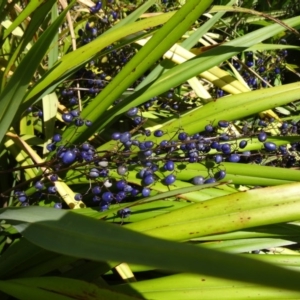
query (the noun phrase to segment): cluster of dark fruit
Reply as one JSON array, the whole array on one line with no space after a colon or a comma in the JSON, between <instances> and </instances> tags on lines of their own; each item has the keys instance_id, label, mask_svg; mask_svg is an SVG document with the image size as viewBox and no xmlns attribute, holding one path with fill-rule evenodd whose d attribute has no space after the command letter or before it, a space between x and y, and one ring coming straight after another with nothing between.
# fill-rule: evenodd
<instances>
[{"instance_id":1,"label":"cluster of dark fruit","mask_svg":"<svg viewBox=\"0 0 300 300\"><path fill-rule=\"evenodd\" d=\"M288 54L287 50L281 50L271 55L267 56L263 54L250 52L246 52L243 60L233 62L233 65L236 69L240 73L247 84L253 90L266 87L269 85L279 85L283 79L284 70L285 66L285 60ZM223 95L218 94L219 97Z\"/></svg>"},{"instance_id":2,"label":"cluster of dark fruit","mask_svg":"<svg viewBox=\"0 0 300 300\"><path fill-rule=\"evenodd\" d=\"M123 201L130 201L135 197L148 197L151 192L151 186L158 182L168 186L176 184L176 175L179 171L179 165L190 163L203 163L209 161L213 162L215 171L209 170L207 177L197 176L190 180L195 185L211 183L222 180L226 177L226 171L222 162L240 163L238 162L260 164L270 156L275 156L277 159L263 164L273 165L276 161L276 166L287 168L297 166L297 159L300 146L299 142L293 143L288 147L283 145L279 146L272 142L268 141L269 134L268 130L273 123L272 119L266 120L258 119L250 124L236 125L228 121L222 120L214 124L207 124L203 132L190 135L181 130L170 138L170 133L159 129L152 132L142 128L142 135L133 135L129 132L114 132L111 137L115 144L116 151L98 152L94 146L87 142L77 146L70 146L62 144L62 138L58 133L54 136L52 142L47 147L53 154L51 168L54 172L49 179L54 183L58 178L57 173L70 169L76 170L88 178L91 184L90 189L83 194L75 194L75 200L82 200L91 199L93 203L98 203L101 211L107 210L112 202L119 203ZM292 121L282 123L279 129L281 136L300 134L300 122ZM55 185L46 186L41 179L33 184L40 198L42 194L57 195ZM137 175L140 180L140 185L130 183L125 179L132 165L138 171ZM254 151L244 151L251 139L257 139L261 144L261 149ZM23 205L29 205L29 198L24 191L18 191L14 194ZM142 108L135 107L126 112L126 116L134 120L138 118L138 113ZM119 180L110 178L110 171L114 171L120 176ZM129 216L129 209L124 212L120 212L120 216ZM61 209L62 203L58 202L54 206ZM239 133L237 141L236 129Z\"/></svg>"}]
</instances>

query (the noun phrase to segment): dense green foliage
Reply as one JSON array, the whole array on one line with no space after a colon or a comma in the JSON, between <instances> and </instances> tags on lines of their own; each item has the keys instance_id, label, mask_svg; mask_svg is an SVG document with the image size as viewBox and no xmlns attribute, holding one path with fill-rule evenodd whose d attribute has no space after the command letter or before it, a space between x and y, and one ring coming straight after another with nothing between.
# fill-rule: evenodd
<instances>
[{"instance_id":1,"label":"dense green foliage","mask_svg":"<svg viewBox=\"0 0 300 300\"><path fill-rule=\"evenodd\" d=\"M0 1L0 56L0 198L1 202L0 261L0 299L274 299L300 299L299 222L299 162L300 140L298 46L300 21L298 1L215 1L211 0L167 1L69 1Z\"/></svg>"}]
</instances>

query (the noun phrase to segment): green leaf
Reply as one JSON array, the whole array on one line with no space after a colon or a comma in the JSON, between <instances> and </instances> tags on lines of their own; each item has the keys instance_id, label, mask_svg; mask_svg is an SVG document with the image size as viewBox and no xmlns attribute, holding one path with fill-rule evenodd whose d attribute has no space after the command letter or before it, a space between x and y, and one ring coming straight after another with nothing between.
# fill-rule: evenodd
<instances>
[{"instance_id":1,"label":"green leaf","mask_svg":"<svg viewBox=\"0 0 300 300\"><path fill-rule=\"evenodd\" d=\"M282 269L275 266L260 262L256 262L250 258L238 256L213 250L186 244L181 244L151 237L113 225L66 211L39 207L30 207L22 209L10 208L0 210L1 219L12 221L25 238L43 248L63 254L83 258L99 261L110 260L141 264L169 270L203 274L272 286L299 291L300 273Z\"/></svg>"},{"instance_id":2,"label":"green leaf","mask_svg":"<svg viewBox=\"0 0 300 300\"><path fill-rule=\"evenodd\" d=\"M68 10L73 5L74 1L73 0L68 7L56 20L52 25L47 28L47 29L33 46L21 62L1 94L0 111L0 143L3 143L3 138L9 128L16 117L16 113L24 97L24 94L34 73L39 65L45 54L48 50L48 48L52 41ZM47 1L40 9L48 10L49 6L51 8L53 1Z\"/></svg>"}]
</instances>

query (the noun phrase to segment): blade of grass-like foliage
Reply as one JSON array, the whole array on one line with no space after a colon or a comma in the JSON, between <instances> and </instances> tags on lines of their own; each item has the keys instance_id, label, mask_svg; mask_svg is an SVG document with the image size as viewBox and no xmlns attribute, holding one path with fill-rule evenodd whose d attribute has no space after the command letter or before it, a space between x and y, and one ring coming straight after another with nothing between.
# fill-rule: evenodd
<instances>
[{"instance_id":1,"label":"blade of grass-like foliage","mask_svg":"<svg viewBox=\"0 0 300 300\"><path fill-rule=\"evenodd\" d=\"M204 300L213 299L236 299L240 300L245 299L299 299L299 293L297 292L286 291L280 288L274 287L271 288L260 285L246 284L231 280L226 280L210 276L206 276L205 274L198 275L184 274L177 274L149 280L144 280L139 282L120 285L115 287L115 291L123 292L134 296L143 295L147 299L152 299L179 300L183 299L188 300L195 300L200 299Z\"/></svg>"},{"instance_id":2,"label":"blade of grass-like foliage","mask_svg":"<svg viewBox=\"0 0 300 300\"><path fill-rule=\"evenodd\" d=\"M133 300L138 298L126 295L106 289L100 288L94 284L83 281L73 279L57 277L43 277L41 278L16 279L0 282L0 289L13 296L22 297L20 299L68 299L77 299L94 300L98 299L117 300ZM32 294L22 295L21 291L28 291L32 290Z\"/></svg>"},{"instance_id":3,"label":"blade of grass-like foliage","mask_svg":"<svg viewBox=\"0 0 300 300\"><path fill-rule=\"evenodd\" d=\"M92 121L93 125L86 129L78 129L78 134L76 134L76 139L89 137L99 126L101 122L99 116L103 115L104 113L123 92L128 88L141 76L148 70L150 66L154 63L173 45L178 41L185 32L193 23L209 6L212 2L212 0L204 0L200 2L196 0L192 0L185 3L169 21L161 28L157 31L145 46L141 48L139 52L131 59L117 75L102 91L84 110L82 117ZM72 132L74 129L66 130L65 137L73 142L75 138ZM95 110L97 110L97 117L95 114Z\"/></svg>"},{"instance_id":4,"label":"blade of grass-like foliage","mask_svg":"<svg viewBox=\"0 0 300 300\"><path fill-rule=\"evenodd\" d=\"M3 73L3 79L1 85L1 90L4 90L6 84L8 83L6 78L9 72L11 71L12 67L20 57L26 46L31 43L34 36L45 19L55 1L48 1L47 3L40 6L38 2L33 0L33 4L25 14L25 18L27 14L33 11L32 20L29 24L25 31L25 32L16 49L11 53L5 69ZM31 80L31 77L27 78Z\"/></svg>"},{"instance_id":5,"label":"blade of grass-like foliage","mask_svg":"<svg viewBox=\"0 0 300 300\"><path fill-rule=\"evenodd\" d=\"M274 238L245 238L247 239L242 239L222 241L209 242L205 243L200 243L201 246L210 249L217 249L228 252L233 253L243 253L256 250L263 249L267 249L295 244L299 241L293 240ZM300 240L300 238L297 239Z\"/></svg>"},{"instance_id":6,"label":"blade of grass-like foliage","mask_svg":"<svg viewBox=\"0 0 300 300\"><path fill-rule=\"evenodd\" d=\"M60 59L55 66L46 73L43 77L27 94L24 101L28 101L21 107L21 111L38 99L42 96L51 92L63 81L79 69L88 61L95 57L101 50L119 40L127 36L149 28L150 27L154 27L163 24L168 20L169 20L174 13L167 13L148 19L139 21L133 24L126 25L114 31L113 34L105 35L99 37L90 43L74 51L69 53Z\"/></svg>"},{"instance_id":7,"label":"blade of grass-like foliage","mask_svg":"<svg viewBox=\"0 0 300 300\"><path fill-rule=\"evenodd\" d=\"M35 0L33 0L28 3L27 4L24 9L14 20L10 27L4 31L2 39L6 39L9 34L16 28L28 17L40 7L43 3L43 1ZM47 1L49 2L53 4L56 1ZM50 7L51 9L51 6L49 6L48 10L48 12ZM39 15L38 13L34 18ZM42 13L40 10L39 13Z\"/></svg>"},{"instance_id":8,"label":"blade of grass-like foliage","mask_svg":"<svg viewBox=\"0 0 300 300\"><path fill-rule=\"evenodd\" d=\"M43 290L36 287L26 286L19 283L12 282L8 281L0 281L0 289L1 291L18 299L25 300L30 299L37 300L39 299L50 300L54 298L58 300L68 300L72 299L72 298L55 293Z\"/></svg>"},{"instance_id":9,"label":"blade of grass-like foliage","mask_svg":"<svg viewBox=\"0 0 300 300\"><path fill-rule=\"evenodd\" d=\"M12 278L10 277L18 276L18 274L25 271L30 268L33 264L40 263L53 257L57 255L47 251L31 243L25 239L16 239L13 243L5 252L1 254L0 263L0 278L3 279Z\"/></svg>"},{"instance_id":10,"label":"blade of grass-like foliage","mask_svg":"<svg viewBox=\"0 0 300 300\"><path fill-rule=\"evenodd\" d=\"M300 181L300 175L298 170L289 169L285 168L276 168L276 172L274 172L274 167L246 164L239 164L227 162L222 163L221 167L213 162L211 161L204 164L186 164L186 168L177 173L177 178L183 180L187 181L191 180L195 176L201 175L207 176L207 169L214 170L215 174L219 168L226 170L226 176L223 180L230 180L236 184L243 184L263 186L266 185L271 185L284 184L284 183Z\"/></svg>"},{"instance_id":11,"label":"blade of grass-like foliage","mask_svg":"<svg viewBox=\"0 0 300 300\"><path fill-rule=\"evenodd\" d=\"M62 254L99 261L108 260L123 261L152 266L170 270L198 273L244 281L300 291L299 285L300 273L285 270L277 267L252 260L248 258L185 244L177 243L154 238L113 225L95 220L66 211L39 207L29 207L24 209L10 208L0 210L1 219L12 221L15 227L25 238L39 246Z\"/></svg>"},{"instance_id":12,"label":"blade of grass-like foliage","mask_svg":"<svg viewBox=\"0 0 300 300\"><path fill-rule=\"evenodd\" d=\"M293 183L278 186L252 190L241 192L194 204L176 211L156 217L155 220L149 219L136 223L126 225L127 228L139 231L153 236L166 238L172 240L187 240L196 237L224 233L237 230L259 226L294 221L300 219L300 214L296 207L300 204L298 195L299 183Z\"/></svg>"},{"instance_id":13,"label":"blade of grass-like foliage","mask_svg":"<svg viewBox=\"0 0 300 300\"><path fill-rule=\"evenodd\" d=\"M224 11L222 11L215 14L215 15L206 22L203 24L192 34L185 40L181 43L181 46L186 49L190 49L196 44L197 44L200 39L206 33L221 19L226 12ZM234 0L232 0L228 2L226 6L231 6L235 4L237 2Z\"/></svg>"},{"instance_id":14,"label":"blade of grass-like foliage","mask_svg":"<svg viewBox=\"0 0 300 300\"><path fill-rule=\"evenodd\" d=\"M43 154L48 153L48 150L46 149L46 145L50 143L54 133L54 128L56 120L55 118L57 113L58 103L58 98L55 92L52 93L43 97L42 101L43 109L43 126L44 130L43 132L45 137L44 138L44 149Z\"/></svg>"},{"instance_id":15,"label":"blade of grass-like foliage","mask_svg":"<svg viewBox=\"0 0 300 300\"><path fill-rule=\"evenodd\" d=\"M130 108L141 104L154 96L159 95L167 91L172 87L180 85L188 79L213 67L255 44L264 40L283 30L282 26L275 24L255 31L207 51L186 62L175 67L165 73L158 79L125 99L116 107L110 109L106 115L99 117L101 121L100 129L104 128L119 115L125 112ZM290 26L296 26L300 24L300 17L296 17L284 21ZM96 113L92 112L85 116L89 119L93 119L97 118ZM218 101L218 104L223 102L223 98L222 101ZM261 93L265 93L265 91L259 91ZM234 103L235 99L232 99L232 103ZM240 118L237 114L235 118ZM268 109L269 108L263 109L261 111ZM245 98L249 96L244 95Z\"/></svg>"},{"instance_id":16,"label":"blade of grass-like foliage","mask_svg":"<svg viewBox=\"0 0 300 300\"><path fill-rule=\"evenodd\" d=\"M59 27L63 21L67 10L65 10L57 19L42 35L30 50L21 62L1 94L0 111L0 120L1 124L0 131L0 143L3 143L3 138L9 128L14 120L17 111L24 97L24 94L33 75L48 49ZM46 4L38 9L48 8L49 3L52 4L52 1L47 1ZM73 5L74 1L72 1L68 9ZM38 13L39 9L35 12Z\"/></svg>"},{"instance_id":17,"label":"blade of grass-like foliage","mask_svg":"<svg viewBox=\"0 0 300 300\"><path fill-rule=\"evenodd\" d=\"M187 133L191 134L203 131L205 126L211 122L224 119L229 121L238 119L264 111L268 109L283 105L298 99L300 88L299 82L261 90L252 91L251 93L246 93L224 97L221 101L211 102L204 106L204 107L193 110L180 117L180 124ZM170 132L176 131L178 127L178 120L173 121L168 123L160 129ZM236 105L237 102L240 105Z\"/></svg>"}]
</instances>

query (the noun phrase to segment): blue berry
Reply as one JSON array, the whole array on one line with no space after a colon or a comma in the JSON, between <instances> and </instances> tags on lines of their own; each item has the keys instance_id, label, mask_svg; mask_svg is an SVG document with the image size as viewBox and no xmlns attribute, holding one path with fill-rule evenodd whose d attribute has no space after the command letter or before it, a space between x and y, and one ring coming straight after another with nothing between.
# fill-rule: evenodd
<instances>
[{"instance_id":1,"label":"blue berry","mask_svg":"<svg viewBox=\"0 0 300 300\"><path fill-rule=\"evenodd\" d=\"M214 177L215 177L216 180L220 180L224 179L226 175L226 171L222 170L221 170L217 172Z\"/></svg>"},{"instance_id":2,"label":"blue berry","mask_svg":"<svg viewBox=\"0 0 300 300\"><path fill-rule=\"evenodd\" d=\"M18 200L21 202L24 202L28 200L26 199L28 199L26 194L24 192L20 192L18 196Z\"/></svg>"},{"instance_id":3,"label":"blue berry","mask_svg":"<svg viewBox=\"0 0 300 300\"><path fill-rule=\"evenodd\" d=\"M216 179L212 177L213 178L209 178L204 181L204 184L207 184L216 182Z\"/></svg>"},{"instance_id":4,"label":"blue berry","mask_svg":"<svg viewBox=\"0 0 300 300\"><path fill-rule=\"evenodd\" d=\"M57 188L54 186L49 186L48 189L48 193L51 194L55 194L57 192Z\"/></svg>"},{"instance_id":5,"label":"blue berry","mask_svg":"<svg viewBox=\"0 0 300 300\"><path fill-rule=\"evenodd\" d=\"M131 212L132 211L128 208L123 208L125 209L122 209L117 212L118 216L122 218L126 218L130 216Z\"/></svg>"},{"instance_id":6,"label":"blue berry","mask_svg":"<svg viewBox=\"0 0 300 300\"><path fill-rule=\"evenodd\" d=\"M74 198L77 202L78 201L82 200L83 197L82 194L78 193L76 194L75 194Z\"/></svg>"},{"instance_id":7,"label":"blue berry","mask_svg":"<svg viewBox=\"0 0 300 300\"><path fill-rule=\"evenodd\" d=\"M180 134L179 132L178 139L182 141L186 140L188 136L187 133L183 132L181 132Z\"/></svg>"},{"instance_id":8,"label":"blue berry","mask_svg":"<svg viewBox=\"0 0 300 300\"><path fill-rule=\"evenodd\" d=\"M44 184L40 181L37 181L34 186L37 190L42 190L44 188Z\"/></svg>"},{"instance_id":9,"label":"blue berry","mask_svg":"<svg viewBox=\"0 0 300 300\"><path fill-rule=\"evenodd\" d=\"M63 122L64 120L67 124L68 123L72 122L73 118L74 118L72 114L68 113L66 113L62 114L62 116Z\"/></svg>"},{"instance_id":10,"label":"blue berry","mask_svg":"<svg viewBox=\"0 0 300 300\"><path fill-rule=\"evenodd\" d=\"M176 177L172 174L171 174L167 176L166 176L164 180L164 182L166 185L170 185L172 184L176 181Z\"/></svg>"},{"instance_id":11,"label":"blue berry","mask_svg":"<svg viewBox=\"0 0 300 300\"><path fill-rule=\"evenodd\" d=\"M229 126L229 122L227 121L222 120L218 122L218 126L223 128L227 128Z\"/></svg>"},{"instance_id":12,"label":"blue berry","mask_svg":"<svg viewBox=\"0 0 300 300\"><path fill-rule=\"evenodd\" d=\"M100 211L103 212L109 209L109 205L106 203L102 203L101 201L100 206Z\"/></svg>"},{"instance_id":13,"label":"blue berry","mask_svg":"<svg viewBox=\"0 0 300 300\"><path fill-rule=\"evenodd\" d=\"M223 160L223 159L222 155L218 154L214 156L214 161L218 164L222 162Z\"/></svg>"},{"instance_id":14,"label":"blue berry","mask_svg":"<svg viewBox=\"0 0 300 300\"><path fill-rule=\"evenodd\" d=\"M100 173L98 169L94 168L92 168L89 172L89 177L91 178L95 178L100 177Z\"/></svg>"},{"instance_id":15,"label":"blue berry","mask_svg":"<svg viewBox=\"0 0 300 300\"><path fill-rule=\"evenodd\" d=\"M142 189L142 196L144 197L148 197L150 194L151 190L149 188L145 187Z\"/></svg>"},{"instance_id":16,"label":"blue berry","mask_svg":"<svg viewBox=\"0 0 300 300\"><path fill-rule=\"evenodd\" d=\"M89 120L85 120L85 125L88 127L92 126L92 122Z\"/></svg>"},{"instance_id":17,"label":"blue berry","mask_svg":"<svg viewBox=\"0 0 300 300\"><path fill-rule=\"evenodd\" d=\"M147 136L151 136L151 131L147 129L144 131L145 136L146 135Z\"/></svg>"},{"instance_id":18,"label":"blue berry","mask_svg":"<svg viewBox=\"0 0 300 300\"><path fill-rule=\"evenodd\" d=\"M153 182L154 184L155 179L153 175L154 174L150 174L146 175L143 179L144 186L145 185L147 186L152 184Z\"/></svg>"},{"instance_id":19,"label":"blue berry","mask_svg":"<svg viewBox=\"0 0 300 300\"><path fill-rule=\"evenodd\" d=\"M84 125L84 121L80 118L77 118L74 123L76 125L74 126L80 127Z\"/></svg>"},{"instance_id":20,"label":"blue berry","mask_svg":"<svg viewBox=\"0 0 300 300\"><path fill-rule=\"evenodd\" d=\"M113 194L110 192L104 192L102 195L102 200L103 200L108 203L110 203L114 198Z\"/></svg>"},{"instance_id":21,"label":"blue berry","mask_svg":"<svg viewBox=\"0 0 300 300\"><path fill-rule=\"evenodd\" d=\"M50 176L50 180L53 182L57 181L58 179L58 175L57 174L53 174Z\"/></svg>"},{"instance_id":22,"label":"blue berry","mask_svg":"<svg viewBox=\"0 0 300 300\"><path fill-rule=\"evenodd\" d=\"M129 132L125 132L121 134L119 140L120 138L120 142L122 143L125 143L129 141L131 137L131 134Z\"/></svg>"},{"instance_id":23,"label":"blue berry","mask_svg":"<svg viewBox=\"0 0 300 300\"><path fill-rule=\"evenodd\" d=\"M224 154L229 154L231 152L231 148L230 144L226 143L224 144L222 144L221 149Z\"/></svg>"},{"instance_id":24,"label":"blue berry","mask_svg":"<svg viewBox=\"0 0 300 300\"><path fill-rule=\"evenodd\" d=\"M92 189L92 194L97 195L99 195L101 193L101 189L100 186L96 185L98 186L94 186Z\"/></svg>"},{"instance_id":25,"label":"blue berry","mask_svg":"<svg viewBox=\"0 0 300 300\"><path fill-rule=\"evenodd\" d=\"M276 151L277 147L278 146L274 143L270 142L265 142L264 145L265 150L269 152L271 152Z\"/></svg>"},{"instance_id":26,"label":"blue berry","mask_svg":"<svg viewBox=\"0 0 300 300\"><path fill-rule=\"evenodd\" d=\"M115 199L117 203L118 203L125 199L126 197L126 192L122 191L118 192L115 196Z\"/></svg>"},{"instance_id":27,"label":"blue berry","mask_svg":"<svg viewBox=\"0 0 300 300\"><path fill-rule=\"evenodd\" d=\"M62 158L62 162L65 164L71 164L75 161L76 157L76 155L75 151L71 150L68 150L64 152Z\"/></svg>"},{"instance_id":28,"label":"blue berry","mask_svg":"<svg viewBox=\"0 0 300 300\"><path fill-rule=\"evenodd\" d=\"M173 161L167 161L164 165L164 167L163 165L164 170L169 171L173 171L175 166Z\"/></svg>"},{"instance_id":29,"label":"blue berry","mask_svg":"<svg viewBox=\"0 0 300 300\"><path fill-rule=\"evenodd\" d=\"M240 161L240 157L239 154L236 154L234 153L230 155L228 159L230 163L231 162L236 163Z\"/></svg>"},{"instance_id":30,"label":"blue berry","mask_svg":"<svg viewBox=\"0 0 300 300\"><path fill-rule=\"evenodd\" d=\"M153 147L154 143L151 141L145 141L144 144L147 149L148 147L148 149Z\"/></svg>"},{"instance_id":31,"label":"blue berry","mask_svg":"<svg viewBox=\"0 0 300 300\"><path fill-rule=\"evenodd\" d=\"M164 135L164 132L161 130L158 130L154 131L154 136L156 137L160 137Z\"/></svg>"},{"instance_id":32,"label":"blue berry","mask_svg":"<svg viewBox=\"0 0 300 300\"><path fill-rule=\"evenodd\" d=\"M101 198L99 196L95 195L92 197L92 201L95 202L100 202L101 200Z\"/></svg>"},{"instance_id":33,"label":"blue berry","mask_svg":"<svg viewBox=\"0 0 300 300\"><path fill-rule=\"evenodd\" d=\"M126 181L122 180L120 180L116 182L116 188L121 191L125 189L123 188L125 188L127 184Z\"/></svg>"},{"instance_id":34,"label":"blue berry","mask_svg":"<svg viewBox=\"0 0 300 300\"><path fill-rule=\"evenodd\" d=\"M239 147L239 148L244 149L247 145L247 141L246 140L242 140L241 142L240 140Z\"/></svg>"},{"instance_id":35,"label":"blue berry","mask_svg":"<svg viewBox=\"0 0 300 300\"><path fill-rule=\"evenodd\" d=\"M55 203L54 206L54 208L58 209L62 209L62 203Z\"/></svg>"},{"instance_id":36,"label":"blue berry","mask_svg":"<svg viewBox=\"0 0 300 300\"><path fill-rule=\"evenodd\" d=\"M200 176L197 176L192 179L192 183L195 185L200 185L204 183L204 177Z\"/></svg>"},{"instance_id":37,"label":"blue berry","mask_svg":"<svg viewBox=\"0 0 300 300\"><path fill-rule=\"evenodd\" d=\"M267 134L263 131L259 133L258 135L258 139L261 143L262 142L266 141L267 137Z\"/></svg>"},{"instance_id":38,"label":"blue berry","mask_svg":"<svg viewBox=\"0 0 300 300\"><path fill-rule=\"evenodd\" d=\"M52 139L52 141L56 143L56 142L60 142L62 140L62 136L59 134L55 134Z\"/></svg>"},{"instance_id":39,"label":"blue berry","mask_svg":"<svg viewBox=\"0 0 300 300\"><path fill-rule=\"evenodd\" d=\"M209 133L213 132L214 129L212 125L209 124L205 126L205 130L208 134Z\"/></svg>"},{"instance_id":40,"label":"blue berry","mask_svg":"<svg viewBox=\"0 0 300 300\"><path fill-rule=\"evenodd\" d=\"M51 144L47 144L46 149L50 152L55 151L56 147L56 144L54 143L49 143Z\"/></svg>"},{"instance_id":41,"label":"blue berry","mask_svg":"<svg viewBox=\"0 0 300 300\"><path fill-rule=\"evenodd\" d=\"M132 117L136 116L138 112L138 108L136 107L134 107L130 109L126 112L126 114L128 117Z\"/></svg>"},{"instance_id":42,"label":"blue berry","mask_svg":"<svg viewBox=\"0 0 300 300\"><path fill-rule=\"evenodd\" d=\"M81 112L77 109L73 110L69 113L74 117L79 117L80 113Z\"/></svg>"},{"instance_id":43,"label":"blue berry","mask_svg":"<svg viewBox=\"0 0 300 300\"><path fill-rule=\"evenodd\" d=\"M111 137L113 141L114 140L119 140L121 135L122 134L118 132L114 132L116 133L113 133Z\"/></svg>"}]
</instances>

